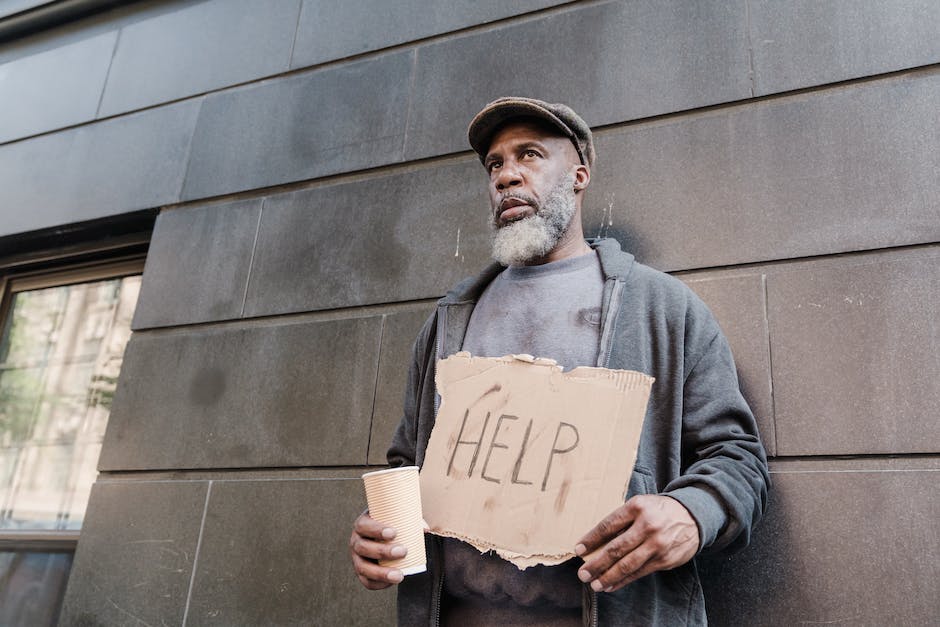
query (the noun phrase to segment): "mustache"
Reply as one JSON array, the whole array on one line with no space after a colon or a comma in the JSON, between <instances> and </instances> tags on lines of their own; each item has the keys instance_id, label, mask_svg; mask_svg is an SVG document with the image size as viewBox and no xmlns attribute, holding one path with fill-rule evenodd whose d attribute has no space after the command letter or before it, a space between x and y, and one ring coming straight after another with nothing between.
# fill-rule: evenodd
<instances>
[{"instance_id":1,"label":"mustache","mask_svg":"<svg viewBox=\"0 0 940 627\"><path fill-rule=\"evenodd\" d=\"M518 200L528 204L533 205L537 203L537 200L532 196L523 193L515 192L510 192L500 196L498 203L498 207L508 200Z\"/></svg>"},{"instance_id":2,"label":"mustache","mask_svg":"<svg viewBox=\"0 0 940 627\"><path fill-rule=\"evenodd\" d=\"M493 208L493 214L494 218L498 217L502 211L505 203L511 200L518 201L519 203L528 205L534 208L537 212L540 206L536 198L527 194L516 192L512 192L501 195L498 199Z\"/></svg>"}]
</instances>

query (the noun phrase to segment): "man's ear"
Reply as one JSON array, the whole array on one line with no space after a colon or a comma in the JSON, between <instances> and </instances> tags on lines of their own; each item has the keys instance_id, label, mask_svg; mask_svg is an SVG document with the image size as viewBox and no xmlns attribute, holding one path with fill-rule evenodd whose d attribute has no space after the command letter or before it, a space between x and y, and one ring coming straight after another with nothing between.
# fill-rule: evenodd
<instances>
[{"instance_id":1,"label":"man's ear","mask_svg":"<svg viewBox=\"0 0 940 627\"><path fill-rule=\"evenodd\" d=\"M574 187L575 192L580 192L587 188L590 182L591 175L590 174L590 169L585 165L582 164L577 166L574 172L575 176Z\"/></svg>"}]
</instances>

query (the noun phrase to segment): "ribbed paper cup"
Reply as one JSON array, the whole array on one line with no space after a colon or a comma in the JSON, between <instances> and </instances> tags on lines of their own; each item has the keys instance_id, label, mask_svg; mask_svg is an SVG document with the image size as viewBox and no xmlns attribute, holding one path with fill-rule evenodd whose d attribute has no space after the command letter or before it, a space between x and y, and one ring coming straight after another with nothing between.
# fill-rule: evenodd
<instances>
[{"instance_id":1,"label":"ribbed paper cup","mask_svg":"<svg viewBox=\"0 0 940 627\"><path fill-rule=\"evenodd\" d=\"M417 466L409 466L372 472L362 475L368 504L370 517L395 529L397 534L393 542L407 547L407 553L404 558L379 561L380 565L401 570L405 576L426 571L426 560L423 522L419 482L419 470Z\"/></svg>"}]
</instances>

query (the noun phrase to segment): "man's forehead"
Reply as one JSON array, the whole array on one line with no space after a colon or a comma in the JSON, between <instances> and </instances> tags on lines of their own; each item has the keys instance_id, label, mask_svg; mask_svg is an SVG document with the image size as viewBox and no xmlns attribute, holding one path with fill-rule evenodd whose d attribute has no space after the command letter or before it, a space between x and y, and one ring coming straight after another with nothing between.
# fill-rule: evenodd
<instances>
[{"instance_id":1,"label":"man's forehead","mask_svg":"<svg viewBox=\"0 0 940 627\"><path fill-rule=\"evenodd\" d=\"M576 152L569 139L552 125L535 118L518 118L509 120L500 126L493 134L487 154L492 153L498 143L508 139L519 141L536 141L544 143L559 141L571 146L572 152Z\"/></svg>"}]
</instances>

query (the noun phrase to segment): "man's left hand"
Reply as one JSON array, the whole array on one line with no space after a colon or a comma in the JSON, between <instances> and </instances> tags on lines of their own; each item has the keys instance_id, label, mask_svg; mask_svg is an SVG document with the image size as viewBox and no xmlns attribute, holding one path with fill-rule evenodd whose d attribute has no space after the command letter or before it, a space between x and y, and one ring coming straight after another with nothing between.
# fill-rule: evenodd
<instances>
[{"instance_id":1,"label":"man's left hand","mask_svg":"<svg viewBox=\"0 0 940 627\"><path fill-rule=\"evenodd\" d=\"M580 568L578 575L583 582L591 582L591 587L596 591L612 592L652 572L675 568L689 561L698 552L699 538L697 524L685 507L678 501L667 496L655 495L639 495L631 498L604 519L581 539L575 550L578 555L586 558L585 564Z\"/></svg>"}]
</instances>

